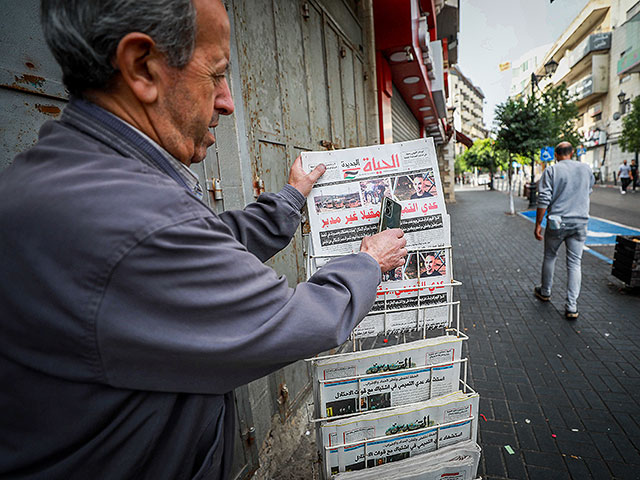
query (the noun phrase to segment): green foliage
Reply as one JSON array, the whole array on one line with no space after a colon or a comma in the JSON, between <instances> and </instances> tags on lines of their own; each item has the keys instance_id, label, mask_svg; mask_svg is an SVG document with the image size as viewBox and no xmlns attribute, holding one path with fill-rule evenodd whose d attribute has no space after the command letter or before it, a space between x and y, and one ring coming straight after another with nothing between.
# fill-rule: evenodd
<instances>
[{"instance_id":1,"label":"green foliage","mask_svg":"<svg viewBox=\"0 0 640 480\"><path fill-rule=\"evenodd\" d=\"M576 121L578 117L578 108L576 104L572 99L565 84L548 87L538 101L543 109L547 112L550 121L548 137L546 145L554 146L563 141L567 141L576 147L580 142L580 138L576 128Z\"/></svg>"},{"instance_id":2,"label":"green foliage","mask_svg":"<svg viewBox=\"0 0 640 480\"><path fill-rule=\"evenodd\" d=\"M498 147L511 153L530 157L545 144L549 134L549 113L533 100L520 98L515 99L510 98L496 107L497 136L496 141Z\"/></svg>"},{"instance_id":3,"label":"green foliage","mask_svg":"<svg viewBox=\"0 0 640 480\"><path fill-rule=\"evenodd\" d=\"M471 168L475 167L486 170L492 174L498 170L507 168L509 163L508 153L499 151L496 147L496 143L492 138L476 140L473 145L456 158L456 172L458 173L471 170Z\"/></svg>"},{"instance_id":4,"label":"green foliage","mask_svg":"<svg viewBox=\"0 0 640 480\"><path fill-rule=\"evenodd\" d=\"M578 108L572 100L565 85L561 84L557 86L546 89L540 98L510 98L496 107L497 136L496 141L498 149L505 150L512 154L520 155L524 157L535 158L539 157L539 150L544 146L553 146L564 140L568 141L575 145L579 144L579 137L576 128L576 120L578 112Z\"/></svg>"},{"instance_id":5,"label":"green foliage","mask_svg":"<svg viewBox=\"0 0 640 480\"><path fill-rule=\"evenodd\" d=\"M635 97L632 103L632 111L626 115L623 120L623 129L619 143L623 151L632 152L640 152L640 95Z\"/></svg>"}]
</instances>

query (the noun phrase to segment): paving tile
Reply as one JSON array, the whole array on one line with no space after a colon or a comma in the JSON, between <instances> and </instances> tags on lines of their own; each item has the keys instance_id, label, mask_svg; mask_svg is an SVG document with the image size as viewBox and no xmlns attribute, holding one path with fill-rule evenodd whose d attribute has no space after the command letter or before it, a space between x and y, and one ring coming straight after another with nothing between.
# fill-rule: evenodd
<instances>
[{"instance_id":1,"label":"paving tile","mask_svg":"<svg viewBox=\"0 0 640 480\"><path fill-rule=\"evenodd\" d=\"M606 479L610 479L612 474L604 460L598 459L585 458L584 461L592 475L594 479L602 480Z\"/></svg>"},{"instance_id":2,"label":"paving tile","mask_svg":"<svg viewBox=\"0 0 640 480\"><path fill-rule=\"evenodd\" d=\"M546 468L531 466L527 466L528 476L529 480L570 480L571 478L569 471L561 471L553 470Z\"/></svg>"},{"instance_id":3,"label":"paving tile","mask_svg":"<svg viewBox=\"0 0 640 480\"><path fill-rule=\"evenodd\" d=\"M506 473L503 460L502 459L502 446L489 445L484 447L483 448L482 455L484 456L485 472L488 475L493 475L501 477L505 477Z\"/></svg>"},{"instance_id":4,"label":"paving tile","mask_svg":"<svg viewBox=\"0 0 640 480\"><path fill-rule=\"evenodd\" d=\"M576 458L566 455L564 459L570 473L572 479L594 479L586 463L582 458Z\"/></svg>"}]
</instances>

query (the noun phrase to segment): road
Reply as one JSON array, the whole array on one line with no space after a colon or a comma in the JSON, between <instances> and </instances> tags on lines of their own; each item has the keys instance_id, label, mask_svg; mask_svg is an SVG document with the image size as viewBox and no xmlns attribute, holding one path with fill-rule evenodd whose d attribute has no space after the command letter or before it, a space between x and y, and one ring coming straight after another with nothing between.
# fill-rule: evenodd
<instances>
[{"instance_id":1,"label":"road","mask_svg":"<svg viewBox=\"0 0 640 480\"><path fill-rule=\"evenodd\" d=\"M631 227L640 228L640 188L637 189L635 193L630 189L626 195L620 194L619 188L607 185L603 186L597 185L594 189L591 198L591 202L590 215L602 218L623 224Z\"/></svg>"}]
</instances>

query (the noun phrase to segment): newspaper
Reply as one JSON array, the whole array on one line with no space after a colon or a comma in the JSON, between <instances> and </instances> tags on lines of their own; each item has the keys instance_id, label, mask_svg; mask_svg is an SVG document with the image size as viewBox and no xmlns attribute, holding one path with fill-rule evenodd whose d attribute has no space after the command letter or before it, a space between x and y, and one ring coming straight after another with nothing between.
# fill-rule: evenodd
<instances>
[{"instance_id":1,"label":"newspaper","mask_svg":"<svg viewBox=\"0 0 640 480\"><path fill-rule=\"evenodd\" d=\"M324 446L333 447L372 438L412 431L459 420L467 419L477 414L478 404L478 393L456 392L408 406L398 407L378 412L374 411L342 419L334 420L329 419L323 422L321 428ZM477 422L475 423L471 438L475 439Z\"/></svg>"},{"instance_id":2,"label":"newspaper","mask_svg":"<svg viewBox=\"0 0 640 480\"><path fill-rule=\"evenodd\" d=\"M319 442L325 447L324 462L327 475L334 474L340 470L340 457L346 455L342 449L334 448L347 444L355 448L354 442L370 440L369 446L379 444L379 438L392 435L400 436L404 433L418 433L425 428L471 419L471 427L470 440L476 440L477 431L478 393L465 394L460 391L427 401L381 411L375 411L339 420L328 420L321 425ZM437 444L444 445L440 441L446 441L463 438L464 433L456 437L450 437L447 427L442 427ZM373 453L381 451L374 448L367 448L367 459L375 465L380 465L380 458L375 458ZM409 454L416 450L410 448L413 437L409 436L405 442L409 447ZM353 459L347 455L344 465L350 464Z\"/></svg>"},{"instance_id":3,"label":"newspaper","mask_svg":"<svg viewBox=\"0 0 640 480\"><path fill-rule=\"evenodd\" d=\"M330 475L340 472L357 470L365 468L365 459L368 468L381 465L428 452L466 440L475 441L477 433L477 423L478 395L458 392L440 398L407 407L402 407L382 412L372 412L343 420L331 421L322 426L322 441L325 447L325 472Z\"/></svg>"},{"instance_id":4,"label":"newspaper","mask_svg":"<svg viewBox=\"0 0 640 480\"><path fill-rule=\"evenodd\" d=\"M459 385L462 338L450 335L446 335L380 349L342 354L315 360L313 365L315 392L316 417L321 418L352 414L365 411L415 403L456 391Z\"/></svg>"},{"instance_id":5,"label":"newspaper","mask_svg":"<svg viewBox=\"0 0 640 480\"><path fill-rule=\"evenodd\" d=\"M308 173L322 162L328 169L316 183L307 199L314 255L348 254L358 250L362 237L376 233L379 221L382 198L389 195L403 205L401 227L405 232L409 247L438 247L448 244L442 219L446 212L433 139L429 138L406 142L323 152L302 152L302 167Z\"/></svg>"},{"instance_id":6,"label":"newspaper","mask_svg":"<svg viewBox=\"0 0 640 480\"><path fill-rule=\"evenodd\" d=\"M333 256L357 252L363 237L376 233L380 217L380 205L385 195L402 203L401 227L407 240L407 249L412 252L407 258L405 265L385 274L378 290L378 298L370 317L364 320L354 331L354 337L359 338L375 336L381 333L390 334L425 328L431 329L449 326L449 306L416 309L417 307L449 303L451 299L451 270L449 250L450 242L450 226L443 195L433 140L429 138L399 143L324 152L302 152L303 169L308 172L323 162L327 168L325 174L318 180L307 199L311 241L310 252L313 258L309 265L311 274ZM409 311L392 312L400 309L413 309Z\"/></svg>"},{"instance_id":7,"label":"newspaper","mask_svg":"<svg viewBox=\"0 0 640 480\"><path fill-rule=\"evenodd\" d=\"M408 256L404 266L383 274L382 282L378 289L376 300L370 313L353 331L353 338L371 337L383 333L387 335L416 330L450 327L450 305L437 306L451 301L450 250L446 249L427 249L411 252Z\"/></svg>"},{"instance_id":8,"label":"newspaper","mask_svg":"<svg viewBox=\"0 0 640 480\"><path fill-rule=\"evenodd\" d=\"M334 476L334 480L370 480L373 474L376 478L388 480L475 480L479 464L481 449L475 441L465 441L438 450L434 452L412 457L389 464L376 466L375 471L363 470L340 473Z\"/></svg>"}]
</instances>

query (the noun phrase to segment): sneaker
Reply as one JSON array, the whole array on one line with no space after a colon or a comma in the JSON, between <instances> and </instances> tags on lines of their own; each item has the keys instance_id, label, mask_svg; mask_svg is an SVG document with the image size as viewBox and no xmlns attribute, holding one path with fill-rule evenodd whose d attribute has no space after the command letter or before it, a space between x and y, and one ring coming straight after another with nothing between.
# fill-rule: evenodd
<instances>
[{"instance_id":1,"label":"sneaker","mask_svg":"<svg viewBox=\"0 0 640 480\"><path fill-rule=\"evenodd\" d=\"M623 195L626 194L626 191L622 190L624 191L621 191L622 196Z\"/></svg>"},{"instance_id":2,"label":"sneaker","mask_svg":"<svg viewBox=\"0 0 640 480\"><path fill-rule=\"evenodd\" d=\"M579 312L578 311L572 312L568 310L565 310L565 318L568 320L574 320L578 318L579 314Z\"/></svg>"},{"instance_id":3,"label":"sneaker","mask_svg":"<svg viewBox=\"0 0 640 480\"><path fill-rule=\"evenodd\" d=\"M550 300L550 294L549 296L545 295L542 294L541 287L535 287L534 289L534 293L537 298L542 301L547 302Z\"/></svg>"}]
</instances>

